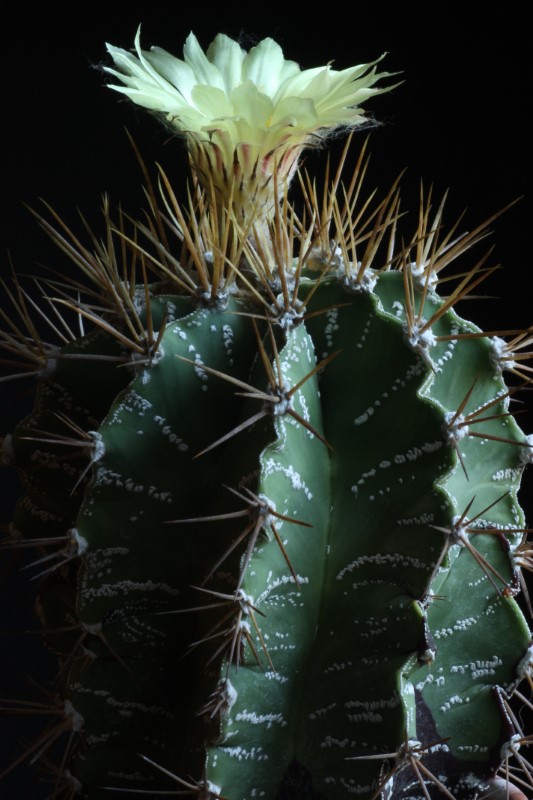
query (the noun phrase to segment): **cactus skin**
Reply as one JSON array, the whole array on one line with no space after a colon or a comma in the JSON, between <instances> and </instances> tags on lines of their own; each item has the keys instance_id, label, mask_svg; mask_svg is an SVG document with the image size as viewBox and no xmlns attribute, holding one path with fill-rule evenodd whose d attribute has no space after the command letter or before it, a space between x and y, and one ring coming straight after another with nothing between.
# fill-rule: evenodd
<instances>
[{"instance_id":1,"label":"cactus skin","mask_svg":"<svg viewBox=\"0 0 533 800\"><path fill-rule=\"evenodd\" d=\"M111 788L150 795L187 790L197 798L367 800L477 796L523 736L509 710L509 698L531 671L531 633L516 601L525 521L516 497L524 465L531 460L531 443L512 418L497 342L460 317L434 289L438 257L411 262L402 249L357 271L350 265L350 235L336 237L343 256L321 255L331 267L317 273L312 254L261 271L250 250L243 258L247 270L207 274L214 290L207 299L197 260L194 292L183 288L183 272L157 268L167 248L139 223L153 247L153 280L113 277L117 299L124 287L132 302L124 308L115 297L104 312L71 302L96 323L91 333L60 348L34 370L39 378L35 409L3 446L22 476L24 492L10 527L16 541L61 539L56 562L41 584L38 605L48 646L59 656L56 707L68 742L50 797L107 800ZM284 199L271 229L272 249L281 251L281 226L294 233ZM378 213L373 236L379 240L395 215L390 211L386 226ZM151 333L140 348L131 348L132 330ZM431 241L441 211L432 226L412 239ZM100 289L112 272L104 270L93 278ZM188 268L198 240L180 257ZM201 250L199 259L211 269L213 257ZM140 257L145 251L130 238L128 247ZM215 235L205 250L217 254Z\"/></svg>"}]
</instances>

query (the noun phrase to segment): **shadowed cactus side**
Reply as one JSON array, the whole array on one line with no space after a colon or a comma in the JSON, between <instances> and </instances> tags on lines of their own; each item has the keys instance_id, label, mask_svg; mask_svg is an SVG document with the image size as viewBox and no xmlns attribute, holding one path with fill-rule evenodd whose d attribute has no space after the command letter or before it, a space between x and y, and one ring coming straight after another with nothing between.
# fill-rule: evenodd
<instances>
[{"instance_id":1,"label":"shadowed cactus side","mask_svg":"<svg viewBox=\"0 0 533 800\"><path fill-rule=\"evenodd\" d=\"M19 469L24 491L9 528L11 547L36 547L35 570L41 578L37 607L47 645L59 658L59 671L48 709L53 722L19 759L42 761L55 798L178 795L235 800L473 798L491 787L497 772L533 787L532 770L518 749L529 740L513 707L522 681L532 682L531 633L515 598L532 555L517 491L533 445L514 420L511 402L527 379L531 331L486 335L453 308L490 273L484 257L451 280L447 267L483 238L486 224L468 234L442 233L443 206L422 198L417 229L401 240L397 184L374 204L361 200L365 148L349 181L328 171L323 196L307 176L301 176L302 212L291 206L286 193L301 149L330 128L362 121L359 103L378 90L373 64L337 73L327 68L302 72L268 39L248 54L221 35L204 55L191 34L183 63L158 49L132 54L110 47L125 94L161 112L187 137L195 171L187 208L180 206L164 173L159 175L160 194L148 183L149 214L129 227L104 209L105 235L86 246L59 219L39 221L84 274L46 280L47 324L62 341L46 344L31 321L32 303L19 284L8 290L19 315L4 315L3 343L10 360L38 380L34 410L3 442L3 460ZM71 316L84 324L83 335L73 334ZM64 743L56 766L51 761L58 739ZM514 373L518 380L507 387L502 373ZM16 713L19 700L3 704Z\"/></svg>"}]
</instances>

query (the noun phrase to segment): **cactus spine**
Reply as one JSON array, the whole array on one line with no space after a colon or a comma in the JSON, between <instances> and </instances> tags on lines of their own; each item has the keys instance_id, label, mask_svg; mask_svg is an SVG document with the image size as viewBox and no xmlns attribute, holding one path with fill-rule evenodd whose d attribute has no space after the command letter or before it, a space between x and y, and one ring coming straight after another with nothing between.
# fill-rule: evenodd
<instances>
[{"instance_id":1,"label":"cactus spine","mask_svg":"<svg viewBox=\"0 0 533 800\"><path fill-rule=\"evenodd\" d=\"M19 286L10 292L23 322L5 318L4 346L39 379L34 410L3 443L4 459L19 468L24 490L9 530L14 546L33 544L40 552L35 564L43 572L37 607L48 643L60 663L51 715L59 719L26 753L45 760L60 734L66 742L59 766L51 769L54 798L107 799L114 792L152 797L164 792L230 800L456 798L476 798L528 740L510 704L522 680L531 681L531 633L516 601L522 568L531 564L525 519L516 497L533 445L509 410L518 387L505 385L504 370L528 380L517 356L532 340L528 331L502 338L484 333L456 313L454 306L488 274L483 257L443 297L437 292L445 270L483 237L484 226L467 235L442 234L443 208L423 199L418 225L407 246L398 244L399 197L396 184L373 208L359 199L366 162L362 153L346 187L339 169L321 195L303 175L304 214L298 215L286 196L305 137L295 142L284 117L276 149L269 139L252 157L244 145L228 149L232 127L211 130L208 144L193 130L189 144L196 170L187 208L181 208L165 175L161 172L162 201L149 183L150 213L129 231L105 210L106 236L86 248L62 223L40 222L85 274L84 293L77 277L54 282L55 304L89 323L90 331L77 338L65 320L63 344L47 346L30 321L29 306ZM161 51L143 52L137 40L138 65L125 51L109 48L131 97L157 79L167 94L173 60ZM185 66L215 65L226 78L221 54L234 51L223 36L207 60L189 39ZM349 120L320 118L305 134ZM159 108L181 124L183 110L172 112L166 94ZM321 101L315 83L308 90L318 109ZM350 86L364 78L350 72Z\"/></svg>"}]
</instances>

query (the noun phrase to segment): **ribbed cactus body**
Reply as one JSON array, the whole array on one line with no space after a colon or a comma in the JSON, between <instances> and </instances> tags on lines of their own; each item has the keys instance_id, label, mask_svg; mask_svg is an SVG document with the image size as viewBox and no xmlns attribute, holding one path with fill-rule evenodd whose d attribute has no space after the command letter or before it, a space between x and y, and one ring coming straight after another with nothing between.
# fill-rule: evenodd
<instances>
[{"instance_id":1,"label":"ribbed cactus body","mask_svg":"<svg viewBox=\"0 0 533 800\"><path fill-rule=\"evenodd\" d=\"M266 313L257 296L273 294L265 280L212 303L150 288L150 309L140 295L139 317L163 331L156 352L127 359L116 335L99 331L65 347L41 379L36 410L13 435L13 460L28 478L12 525L21 537L68 536L65 565L44 584L39 603L50 646L60 655L59 689L76 741L61 783L91 800L107 798L111 787L145 792L169 789L234 800L320 797L329 800L438 796L473 797L503 761L502 748L515 736L505 703L528 670L530 632L513 595L519 586L514 555L525 522L515 494L532 446L512 417L496 344L454 313L413 267L366 274L366 282L350 279L347 264L339 274L303 272L298 292L282 312ZM67 446L42 440L69 433L68 419L87 435L85 457L66 468ZM91 353L123 358L121 363L65 357Z\"/></svg>"}]
</instances>

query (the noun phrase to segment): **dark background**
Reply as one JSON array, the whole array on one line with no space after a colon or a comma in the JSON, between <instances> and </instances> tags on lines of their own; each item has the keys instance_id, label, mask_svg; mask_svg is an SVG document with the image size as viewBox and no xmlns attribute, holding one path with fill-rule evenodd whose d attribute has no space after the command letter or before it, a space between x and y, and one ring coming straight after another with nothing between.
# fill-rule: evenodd
<instances>
[{"instance_id":1,"label":"dark background","mask_svg":"<svg viewBox=\"0 0 533 800\"><path fill-rule=\"evenodd\" d=\"M140 174L123 128L128 126L148 163L160 161L178 188L185 181L184 149L148 114L104 87L105 40L127 49L132 45L138 23L143 22L142 46L157 44L180 56L186 35L193 29L205 48L219 30L240 39L246 48L268 35L280 42L286 55L306 69L333 61L337 70L371 60L388 50L382 69L402 72L403 85L366 105L382 124L371 135L372 162L367 187L385 189L405 166L403 210L410 208L413 230L421 178L426 188L433 182L436 199L451 188L446 219L450 226L466 208L463 229L470 229L519 196L525 197L493 224L494 262L505 266L481 289L489 298L460 306L458 311L487 330L524 327L532 324L531 253L532 208L530 144L532 140L529 24L513 2L501 6L502 10L469 22L458 9L431 5L431 16L403 9L411 4L397 4L395 12L375 3L373 12L356 4L322 7L319 13L288 3L241 7L223 4L127 6L70 4L68 13L47 6L13 9L5 22L1 46L3 122L1 160L3 201L0 219L0 274L9 277L9 256L19 272L36 272L36 261L52 266L66 263L36 227L23 202L35 207L42 196L74 227L78 207L97 230L102 192L134 214L141 208ZM37 626L30 613L31 593L13 574L8 557L1 578L3 659L0 695L12 696L13 676L4 678L4 670L13 672L23 687L26 671L38 676L45 670L37 638L4 632ZM1 431L8 430L27 403L26 386L5 383L0 389ZM43 790L31 781L29 769L22 767L0 787L0 797L41 800ZM0 718L3 746L17 752L10 717ZM521 497L533 524L532 478L530 474ZM16 487L6 479L1 520L9 519L9 504ZM325 151L308 155L306 164L315 172L325 165ZM520 419L526 431L533 431L533 414Z\"/></svg>"}]
</instances>

